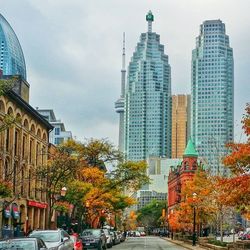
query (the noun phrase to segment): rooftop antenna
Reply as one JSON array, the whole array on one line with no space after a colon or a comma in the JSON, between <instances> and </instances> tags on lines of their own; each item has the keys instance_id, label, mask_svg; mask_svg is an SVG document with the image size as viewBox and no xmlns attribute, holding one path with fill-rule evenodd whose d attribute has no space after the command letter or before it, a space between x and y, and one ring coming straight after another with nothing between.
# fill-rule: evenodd
<instances>
[{"instance_id":1,"label":"rooftop antenna","mask_svg":"<svg viewBox=\"0 0 250 250\"><path fill-rule=\"evenodd\" d=\"M152 31L152 22L154 21L154 17L151 11L151 9L146 16L146 20L148 23L148 32L151 33Z\"/></svg>"}]
</instances>

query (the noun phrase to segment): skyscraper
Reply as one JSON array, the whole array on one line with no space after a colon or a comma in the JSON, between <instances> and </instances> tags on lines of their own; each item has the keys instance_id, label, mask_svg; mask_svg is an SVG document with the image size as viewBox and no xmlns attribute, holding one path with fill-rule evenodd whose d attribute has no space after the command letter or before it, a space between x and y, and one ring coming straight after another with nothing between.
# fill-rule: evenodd
<instances>
[{"instance_id":1,"label":"skyscraper","mask_svg":"<svg viewBox=\"0 0 250 250\"><path fill-rule=\"evenodd\" d=\"M121 79L121 92L120 97L115 103L115 107L116 111L119 115L119 149L122 153L124 150L124 104L125 86L126 77L125 58L125 32L123 35L123 47L122 60Z\"/></svg>"},{"instance_id":2,"label":"skyscraper","mask_svg":"<svg viewBox=\"0 0 250 250\"><path fill-rule=\"evenodd\" d=\"M182 158L185 149L189 138L190 136L190 95L173 95L172 98L172 158Z\"/></svg>"},{"instance_id":3,"label":"skyscraper","mask_svg":"<svg viewBox=\"0 0 250 250\"><path fill-rule=\"evenodd\" d=\"M234 81L233 51L229 44L229 38L225 31L225 24L220 20L209 20L202 23L200 27L200 33L196 40L196 47L192 52L192 87L191 91L192 95L191 114L191 130L192 138L200 155L211 169L212 174L227 174L221 162L221 157L227 153L225 146L226 143L233 140L233 125Z\"/></svg>"},{"instance_id":4,"label":"skyscraper","mask_svg":"<svg viewBox=\"0 0 250 250\"><path fill-rule=\"evenodd\" d=\"M125 155L127 159L136 161L145 159L150 156L171 156L171 70L168 61L168 56L164 54L164 46L160 44L160 36L152 31L152 23L155 19L150 10L146 16L148 24L148 31L142 34L131 59L128 69L128 75L125 96L125 146Z\"/></svg>"},{"instance_id":5,"label":"skyscraper","mask_svg":"<svg viewBox=\"0 0 250 250\"><path fill-rule=\"evenodd\" d=\"M24 80L26 80L26 69L24 57L20 44L16 35L14 31L10 25L4 17L0 14L0 69L2 69L3 73L3 75L21 75Z\"/></svg>"}]
</instances>

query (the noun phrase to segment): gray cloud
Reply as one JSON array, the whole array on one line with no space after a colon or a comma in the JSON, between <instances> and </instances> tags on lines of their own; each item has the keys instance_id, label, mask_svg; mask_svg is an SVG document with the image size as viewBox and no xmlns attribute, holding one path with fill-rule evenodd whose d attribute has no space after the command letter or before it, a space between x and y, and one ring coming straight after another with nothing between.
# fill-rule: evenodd
<instances>
[{"instance_id":1,"label":"gray cloud","mask_svg":"<svg viewBox=\"0 0 250 250\"><path fill-rule=\"evenodd\" d=\"M133 0L52 0L21 0L0 0L1 12L13 27L19 39L24 51L27 67L28 80L31 86L31 105L43 108L53 108L57 117L65 122L66 129L71 130L78 139L93 137L98 138L108 138L117 145L118 129L118 116L114 111L114 102L120 95L120 80L122 32L126 31L127 63L128 63L138 41L140 33L146 31L145 13L151 8L156 18L152 29L161 35L161 43L165 45L165 51L168 55L172 70L172 93L190 93L190 86L191 52L195 45L195 38L199 32L199 25L206 19L221 19L226 25L227 33L230 37L230 43L234 50L235 68L235 105L236 137L239 138L240 132L240 120L244 111L245 103L249 101L250 85L247 79L250 79L249 66L250 61L249 52L250 37L249 30L250 17L248 11L250 4L249 0L220 0L208 0L204 1L194 0L161 0L157 1Z\"/></svg>"}]
</instances>

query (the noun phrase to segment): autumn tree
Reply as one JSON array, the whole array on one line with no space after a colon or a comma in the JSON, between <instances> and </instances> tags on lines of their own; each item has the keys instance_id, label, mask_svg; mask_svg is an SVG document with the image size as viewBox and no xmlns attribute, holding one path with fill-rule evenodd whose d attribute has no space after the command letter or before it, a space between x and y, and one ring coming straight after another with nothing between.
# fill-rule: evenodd
<instances>
[{"instance_id":1,"label":"autumn tree","mask_svg":"<svg viewBox=\"0 0 250 250\"><path fill-rule=\"evenodd\" d=\"M231 153L224 158L224 163L231 171L233 175L229 178L225 178L221 179L219 185L222 185L225 195L224 201L226 205L234 207L238 209L242 214L248 218L250 218L250 102L246 106L246 114L243 115L242 121L243 127L242 127L247 138L247 141L244 143L230 143L227 145L231 152Z\"/></svg>"},{"instance_id":2,"label":"autumn tree","mask_svg":"<svg viewBox=\"0 0 250 250\"><path fill-rule=\"evenodd\" d=\"M47 196L48 210L48 227L50 224L53 212L52 209L56 202L60 196L60 192L63 187L68 185L72 181L73 181L80 164L80 159L74 155L71 154L71 148L64 145L59 146L50 148L48 160L46 164L39 166L33 170L33 175L37 177L44 185L40 187L41 191L46 192Z\"/></svg>"},{"instance_id":3,"label":"autumn tree","mask_svg":"<svg viewBox=\"0 0 250 250\"><path fill-rule=\"evenodd\" d=\"M202 225L206 224L214 219L216 210L216 206L215 201L213 203L214 197L214 179L209 176L208 172L202 169L198 169L195 174L193 179L186 181L181 190L181 203L179 204L178 211L171 221L175 225L174 227L180 230L191 230L193 222L193 209L195 205L197 214L197 224L201 226ZM197 195L194 201L193 193Z\"/></svg>"},{"instance_id":4,"label":"autumn tree","mask_svg":"<svg viewBox=\"0 0 250 250\"><path fill-rule=\"evenodd\" d=\"M149 181L149 179L146 174L146 162L123 162L121 153L111 144L106 140L89 139L84 143L77 142L72 140L60 145L50 153L48 163L38 168L35 174L42 180L47 180L46 188L49 206L52 209L63 186L67 187L66 201L72 203L80 218L86 209L85 205L87 201L89 205L88 210L89 217L91 221L97 221L101 210L107 210L118 213L134 202L126 196L122 196L123 188L125 187L136 190ZM107 163L117 164L108 172L105 165ZM53 215L50 209L49 218Z\"/></svg>"}]
</instances>

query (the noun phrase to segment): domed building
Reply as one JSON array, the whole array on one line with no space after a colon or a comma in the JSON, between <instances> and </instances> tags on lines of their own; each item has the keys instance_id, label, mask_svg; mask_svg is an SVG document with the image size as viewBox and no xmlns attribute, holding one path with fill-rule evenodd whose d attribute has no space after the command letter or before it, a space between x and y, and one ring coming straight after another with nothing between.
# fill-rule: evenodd
<instances>
[{"instance_id":1,"label":"domed building","mask_svg":"<svg viewBox=\"0 0 250 250\"><path fill-rule=\"evenodd\" d=\"M26 68L25 61L22 49L18 39L14 31L10 25L4 17L0 14L0 68L3 72L3 75L21 75L21 76L25 81L26 79Z\"/></svg>"},{"instance_id":2,"label":"domed building","mask_svg":"<svg viewBox=\"0 0 250 250\"><path fill-rule=\"evenodd\" d=\"M0 228L2 229L4 224L9 226L4 230L0 230L0 238L7 236L21 236L21 228L17 229L17 225L22 225L24 232L28 232L30 228L39 228L44 229L48 223L48 202L50 199L45 190L47 184L46 180L40 180L35 174L36 169L47 162L49 147L49 133L53 130L53 126L29 104L29 84L26 80L26 69L24 57L19 41L14 31L4 17L0 13L0 81L11 79L13 85L12 89L0 96L0 119L2 126L2 130L0 136L0 184L6 183L10 185L9 190L12 194L0 195L0 201L2 213L0 213ZM14 123L10 126L3 127L3 121L7 115L15 118Z\"/></svg>"}]
</instances>

